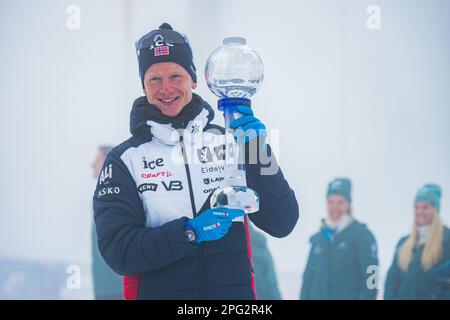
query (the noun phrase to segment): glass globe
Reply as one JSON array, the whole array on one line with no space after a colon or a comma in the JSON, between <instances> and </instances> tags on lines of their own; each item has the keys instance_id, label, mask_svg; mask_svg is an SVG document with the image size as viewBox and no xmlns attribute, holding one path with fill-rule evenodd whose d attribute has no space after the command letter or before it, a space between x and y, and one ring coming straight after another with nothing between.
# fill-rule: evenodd
<instances>
[{"instance_id":1,"label":"glass globe","mask_svg":"<svg viewBox=\"0 0 450 320\"><path fill-rule=\"evenodd\" d=\"M222 188L215 191L211 197L210 202L211 208L224 207L224 208L239 209L243 210L246 214L251 213L257 212L259 209L259 197L257 193L253 190L245 186L230 186Z\"/></svg>"},{"instance_id":2,"label":"glass globe","mask_svg":"<svg viewBox=\"0 0 450 320\"><path fill-rule=\"evenodd\" d=\"M228 37L223 40L223 45L218 48L211 54L206 63L205 70L206 81L209 88L214 94L220 98L246 98L248 99L254 95L263 81L264 69L263 63L260 57L256 52L246 45L246 39L239 37Z\"/></svg>"}]
</instances>

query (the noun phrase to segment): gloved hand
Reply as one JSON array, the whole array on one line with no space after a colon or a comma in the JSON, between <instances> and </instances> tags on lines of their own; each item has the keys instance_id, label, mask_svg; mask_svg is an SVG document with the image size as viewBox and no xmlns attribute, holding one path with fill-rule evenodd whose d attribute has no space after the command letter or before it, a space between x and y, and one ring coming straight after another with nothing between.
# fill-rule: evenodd
<instances>
[{"instance_id":1,"label":"gloved hand","mask_svg":"<svg viewBox=\"0 0 450 320\"><path fill-rule=\"evenodd\" d=\"M237 119L232 121L230 124L231 129L234 129L234 136L237 142L241 144L244 144L258 137L260 143L264 148L267 134L265 125L258 119L254 115L252 110L250 106L244 106L240 105L236 107L237 111L243 114L243 116Z\"/></svg>"},{"instance_id":2,"label":"gloved hand","mask_svg":"<svg viewBox=\"0 0 450 320\"><path fill-rule=\"evenodd\" d=\"M220 239L227 233L232 224L232 220L245 214L244 210L224 208L213 208L205 211L193 219L189 219L184 225L185 229L191 228L195 231L196 237L195 243L198 244L204 241L211 241Z\"/></svg>"}]
</instances>

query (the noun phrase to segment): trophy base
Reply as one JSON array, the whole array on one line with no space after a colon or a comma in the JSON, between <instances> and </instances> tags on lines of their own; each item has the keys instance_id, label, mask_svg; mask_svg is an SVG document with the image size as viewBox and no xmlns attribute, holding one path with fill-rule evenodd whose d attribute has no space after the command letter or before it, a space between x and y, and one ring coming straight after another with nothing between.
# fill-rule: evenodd
<instances>
[{"instance_id":1,"label":"trophy base","mask_svg":"<svg viewBox=\"0 0 450 320\"><path fill-rule=\"evenodd\" d=\"M227 186L229 187L220 188L213 193L210 200L210 204L211 208L223 207L227 208L243 210L246 214L253 213L259 211L259 197L257 193L252 189L245 186Z\"/></svg>"}]
</instances>

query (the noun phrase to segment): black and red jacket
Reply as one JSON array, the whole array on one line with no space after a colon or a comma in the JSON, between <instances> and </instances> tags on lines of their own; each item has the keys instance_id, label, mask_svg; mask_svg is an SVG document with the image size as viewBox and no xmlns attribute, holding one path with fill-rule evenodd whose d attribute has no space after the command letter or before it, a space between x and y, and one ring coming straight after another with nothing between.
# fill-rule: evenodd
<instances>
[{"instance_id":1,"label":"black and red jacket","mask_svg":"<svg viewBox=\"0 0 450 320\"><path fill-rule=\"evenodd\" d=\"M195 94L192 100L176 118L165 117L143 97L138 98L133 105L130 124L132 137L113 149L108 155L99 178L94 196L94 210L99 249L107 264L116 272L124 276L124 293L126 299L256 299L255 295L247 217L260 229L276 237L286 237L293 229L298 219L298 205L293 191L289 186L268 147L271 163L263 165L260 160L246 166L247 185L258 192L260 199L260 210L233 224L226 236L219 240L193 245L186 240L183 227L186 221L209 209L210 195L224 182L223 151L224 143L223 128L210 124L215 115L210 106ZM262 168L277 168L268 170L269 174L262 174Z\"/></svg>"}]
</instances>

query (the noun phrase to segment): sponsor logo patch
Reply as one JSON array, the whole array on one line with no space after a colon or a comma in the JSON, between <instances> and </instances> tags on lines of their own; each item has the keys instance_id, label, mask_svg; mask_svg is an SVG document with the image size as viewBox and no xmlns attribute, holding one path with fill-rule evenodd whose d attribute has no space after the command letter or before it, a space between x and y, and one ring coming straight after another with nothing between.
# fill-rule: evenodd
<instances>
[{"instance_id":1,"label":"sponsor logo patch","mask_svg":"<svg viewBox=\"0 0 450 320\"><path fill-rule=\"evenodd\" d=\"M200 126L196 123L192 125L191 128L191 134L195 134L199 132L200 128Z\"/></svg>"},{"instance_id":2,"label":"sponsor logo patch","mask_svg":"<svg viewBox=\"0 0 450 320\"><path fill-rule=\"evenodd\" d=\"M118 187L104 187L99 190L97 194L97 198L100 198L105 195L115 195L120 194L120 188Z\"/></svg>"},{"instance_id":3,"label":"sponsor logo patch","mask_svg":"<svg viewBox=\"0 0 450 320\"><path fill-rule=\"evenodd\" d=\"M166 191L178 191L183 190L182 182L177 180L173 180L175 181L169 181L169 183L167 183L164 181L161 182Z\"/></svg>"},{"instance_id":4,"label":"sponsor logo patch","mask_svg":"<svg viewBox=\"0 0 450 320\"><path fill-rule=\"evenodd\" d=\"M203 231L207 231L215 229L219 227L220 225L220 223L216 222L218 223L214 223L214 224L209 226L205 226L203 229L205 230Z\"/></svg>"},{"instance_id":5,"label":"sponsor logo patch","mask_svg":"<svg viewBox=\"0 0 450 320\"><path fill-rule=\"evenodd\" d=\"M170 177L173 175L170 171L166 170L167 171L162 171L151 173L143 173L141 174L141 178L146 179L156 178L163 177Z\"/></svg>"},{"instance_id":6,"label":"sponsor logo patch","mask_svg":"<svg viewBox=\"0 0 450 320\"><path fill-rule=\"evenodd\" d=\"M106 182L110 182L106 180L112 179L112 164L108 164L110 165L105 166L101 172L99 178L99 185L103 184Z\"/></svg>"},{"instance_id":7,"label":"sponsor logo patch","mask_svg":"<svg viewBox=\"0 0 450 320\"><path fill-rule=\"evenodd\" d=\"M213 154L210 147L205 146L200 149L197 149L198 160L202 163L208 163L213 161ZM225 160L225 144L223 144L213 148L214 153L218 161L222 161ZM229 151L230 156L232 156L232 149L230 146Z\"/></svg>"},{"instance_id":8,"label":"sponsor logo patch","mask_svg":"<svg viewBox=\"0 0 450 320\"><path fill-rule=\"evenodd\" d=\"M198 158L201 163L206 163L211 162L213 161L212 156L212 154L209 148L208 147L204 147L202 148L197 150Z\"/></svg>"},{"instance_id":9,"label":"sponsor logo patch","mask_svg":"<svg viewBox=\"0 0 450 320\"><path fill-rule=\"evenodd\" d=\"M224 177L216 177L214 178L204 178L203 180L204 184L209 185L207 184L223 181L224 179Z\"/></svg>"},{"instance_id":10,"label":"sponsor logo patch","mask_svg":"<svg viewBox=\"0 0 450 320\"><path fill-rule=\"evenodd\" d=\"M172 41L165 41L162 35L158 34L154 37L153 41L153 45L148 49L153 50L154 56L158 56L169 55L170 53L170 47L174 44L170 42Z\"/></svg>"},{"instance_id":11,"label":"sponsor logo patch","mask_svg":"<svg viewBox=\"0 0 450 320\"><path fill-rule=\"evenodd\" d=\"M142 193L146 191L157 191L157 189L158 185L154 183L145 183L138 186L138 190L141 194Z\"/></svg>"},{"instance_id":12,"label":"sponsor logo patch","mask_svg":"<svg viewBox=\"0 0 450 320\"><path fill-rule=\"evenodd\" d=\"M222 145L214 147L214 151L216 155L218 160L225 160L225 146L223 143Z\"/></svg>"},{"instance_id":13,"label":"sponsor logo patch","mask_svg":"<svg viewBox=\"0 0 450 320\"><path fill-rule=\"evenodd\" d=\"M224 171L224 165L220 165L216 166L212 165L213 166L203 167L201 168L201 172L202 174L215 173L220 173Z\"/></svg>"},{"instance_id":14,"label":"sponsor logo patch","mask_svg":"<svg viewBox=\"0 0 450 320\"><path fill-rule=\"evenodd\" d=\"M204 189L203 192L203 193L207 194L215 192L218 188L219 190L219 187L215 187L215 188Z\"/></svg>"},{"instance_id":15,"label":"sponsor logo patch","mask_svg":"<svg viewBox=\"0 0 450 320\"><path fill-rule=\"evenodd\" d=\"M165 191L179 191L183 190L183 186L181 181L177 180L167 181L161 181L161 184ZM137 189L141 193L148 191L154 191L154 192L158 190L158 184L156 183L146 183L139 185Z\"/></svg>"},{"instance_id":16,"label":"sponsor logo patch","mask_svg":"<svg viewBox=\"0 0 450 320\"><path fill-rule=\"evenodd\" d=\"M144 156L142 159L143 165L143 169L155 169L158 167L163 167L164 165L164 159L162 158L158 158L154 160L149 161L148 162Z\"/></svg>"}]
</instances>

